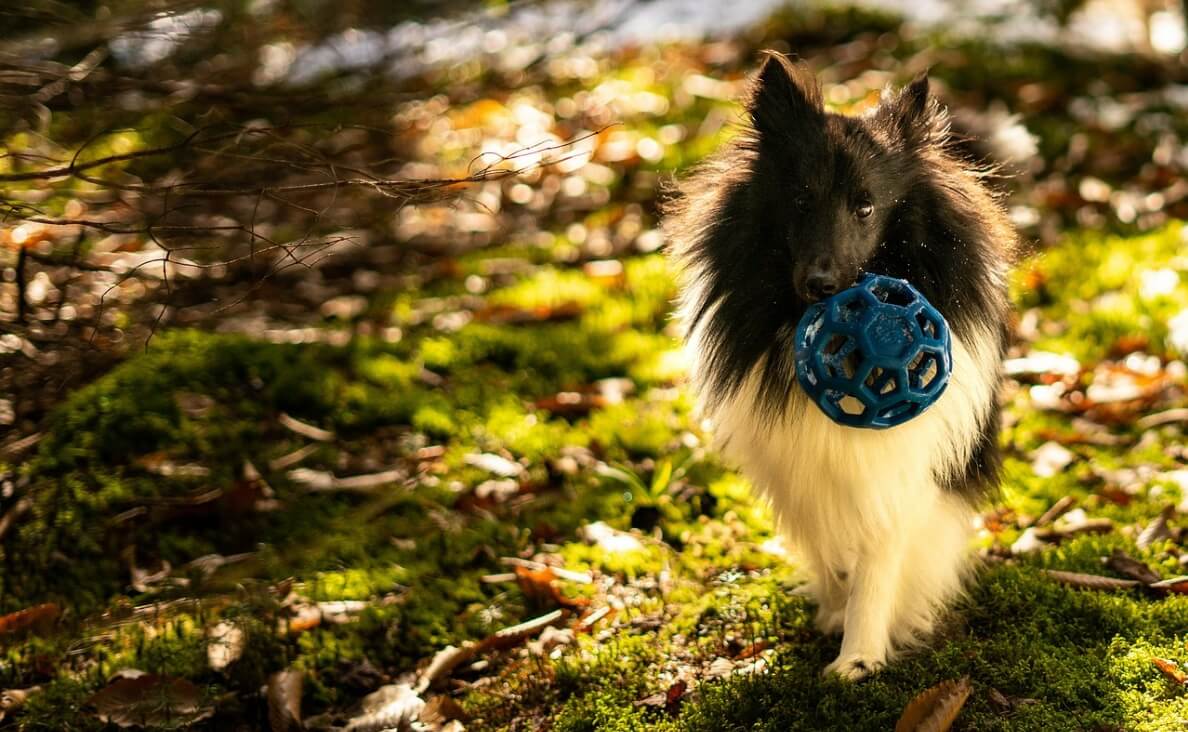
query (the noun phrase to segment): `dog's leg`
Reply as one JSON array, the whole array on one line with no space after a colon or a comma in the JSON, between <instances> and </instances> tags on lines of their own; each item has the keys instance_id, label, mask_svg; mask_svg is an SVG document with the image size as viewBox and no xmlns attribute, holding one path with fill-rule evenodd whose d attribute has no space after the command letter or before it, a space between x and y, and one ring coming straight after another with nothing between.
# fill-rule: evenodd
<instances>
[{"instance_id":1,"label":"dog's leg","mask_svg":"<svg viewBox=\"0 0 1188 732\"><path fill-rule=\"evenodd\" d=\"M849 680L857 680L877 670L885 664L891 651L891 631L896 612L896 601L907 541L900 530L876 545L869 545L860 550L851 578L844 616L844 635L839 656L825 668L825 674L836 673Z\"/></svg>"},{"instance_id":2,"label":"dog's leg","mask_svg":"<svg viewBox=\"0 0 1188 732\"><path fill-rule=\"evenodd\" d=\"M848 569L833 567L820 556L810 555L807 559L812 575L810 580L798 593L811 597L818 605L814 621L817 628L824 634L839 634L843 632L846 605L848 597Z\"/></svg>"},{"instance_id":3,"label":"dog's leg","mask_svg":"<svg viewBox=\"0 0 1188 732\"><path fill-rule=\"evenodd\" d=\"M969 542L973 532L972 519L975 513L972 506L957 496L943 496L937 488L938 499L929 513L922 514L921 535L927 535L927 540L907 543L896 600L896 613L891 632L892 642L896 648L911 647L926 639L933 629L938 617L950 601L961 593L965 578L972 567L969 550Z\"/></svg>"}]
</instances>

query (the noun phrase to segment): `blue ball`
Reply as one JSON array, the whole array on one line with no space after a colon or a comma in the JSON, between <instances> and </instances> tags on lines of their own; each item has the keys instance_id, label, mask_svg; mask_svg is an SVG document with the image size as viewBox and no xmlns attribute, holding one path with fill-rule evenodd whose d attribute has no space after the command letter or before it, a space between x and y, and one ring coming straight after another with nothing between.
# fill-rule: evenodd
<instances>
[{"instance_id":1,"label":"blue ball","mask_svg":"<svg viewBox=\"0 0 1188 732\"><path fill-rule=\"evenodd\" d=\"M795 337L795 357L798 383L817 406L834 421L845 426L882 429L900 425L920 415L938 399L947 387L952 369L951 338L947 321L917 290L904 280L867 273L856 285L810 307L799 322Z\"/></svg>"}]
</instances>

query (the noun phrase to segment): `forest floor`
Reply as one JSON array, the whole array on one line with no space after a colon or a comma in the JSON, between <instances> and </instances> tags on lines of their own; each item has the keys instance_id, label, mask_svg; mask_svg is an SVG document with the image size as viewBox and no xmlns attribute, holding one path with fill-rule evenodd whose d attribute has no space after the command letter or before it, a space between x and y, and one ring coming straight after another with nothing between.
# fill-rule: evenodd
<instances>
[{"instance_id":1,"label":"forest floor","mask_svg":"<svg viewBox=\"0 0 1188 732\"><path fill-rule=\"evenodd\" d=\"M493 184L497 202L530 216L542 189L571 209L527 234L377 272L321 284L322 307L300 326L168 328L48 411L38 437L1 444L0 729L102 729L112 724L153 728L308 729L591 730L889 730L914 696L944 681L968 679L955 730L1177 729L1188 717L1188 579L1188 455L1184 447L1188 329L1188 227L1177 218L1184 194L1158 153L1188 131L1163 93L1135 87L1160 73L1134 59L1077 60L1037 46L1006 59L968 41L932 71L951 101L1009 99L1038 140L1037 158L1009 200L1035 251L1018 264L1011 289L1017 308L1001 439L1006 456L1002 496L982 514L977 540L982 569L932 644L856 685L820 675L839 643L812 628L812 605L792 592L804 579L745 480L720 462L695 417L670 316L675 283L656 228L655 200L664 177L707 154L727 135L748 47L673 46L622 53L594 74L501 91L451 107L452 128L497 141L519 120L554 130L569 106L609 104L621 125L599 133L579 166ZM774 23L839 90L829 100L848 109L935 59L936 38L898 39L894 19L847 14L844 38L834 16ZM464 155L463 143L428 122L415 128L426 155ZM1084 109L1124 107L1133 125L1096 124ZM400 112L415 121L446 114L428 102L410 102ZM430 215L402 225L432 227Z\"/></svg>"}]
</instances>

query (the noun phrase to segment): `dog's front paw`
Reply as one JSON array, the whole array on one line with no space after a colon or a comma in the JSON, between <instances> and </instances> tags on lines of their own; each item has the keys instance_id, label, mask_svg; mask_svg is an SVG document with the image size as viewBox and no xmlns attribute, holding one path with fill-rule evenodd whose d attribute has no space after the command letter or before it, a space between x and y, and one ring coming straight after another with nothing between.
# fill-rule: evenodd
<instances>
[{"instance_id":1,"label":"dog's front paw","mask_svg":"<svg viewBox=\"0 0 1188 732\"><path fill-rule=\"evenodd\" d=\"M842 655L825 667L823 674L827 676L831 674L835 674L848 681L856 682L881 669L884 664L883 661L858 655Z\"/></svg>"}]
</instances>

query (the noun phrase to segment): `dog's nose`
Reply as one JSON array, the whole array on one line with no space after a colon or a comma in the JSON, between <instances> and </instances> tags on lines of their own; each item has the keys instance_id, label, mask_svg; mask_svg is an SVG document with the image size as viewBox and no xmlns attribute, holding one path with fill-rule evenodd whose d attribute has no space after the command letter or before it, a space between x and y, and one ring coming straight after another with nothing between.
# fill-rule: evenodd
<instances>
[{"instance_id":1,"label":"dog's nose","mask_svg":"<svg viewBox=\"0 0 1188 732\"><path fill-rule=\"evenodd\" d=\"M824 272L816 272L809 275L805 282L806 293L816 300L824 299L837 293L840 288L839 283L836 277Z\"/></svg>"}]
</instances>

